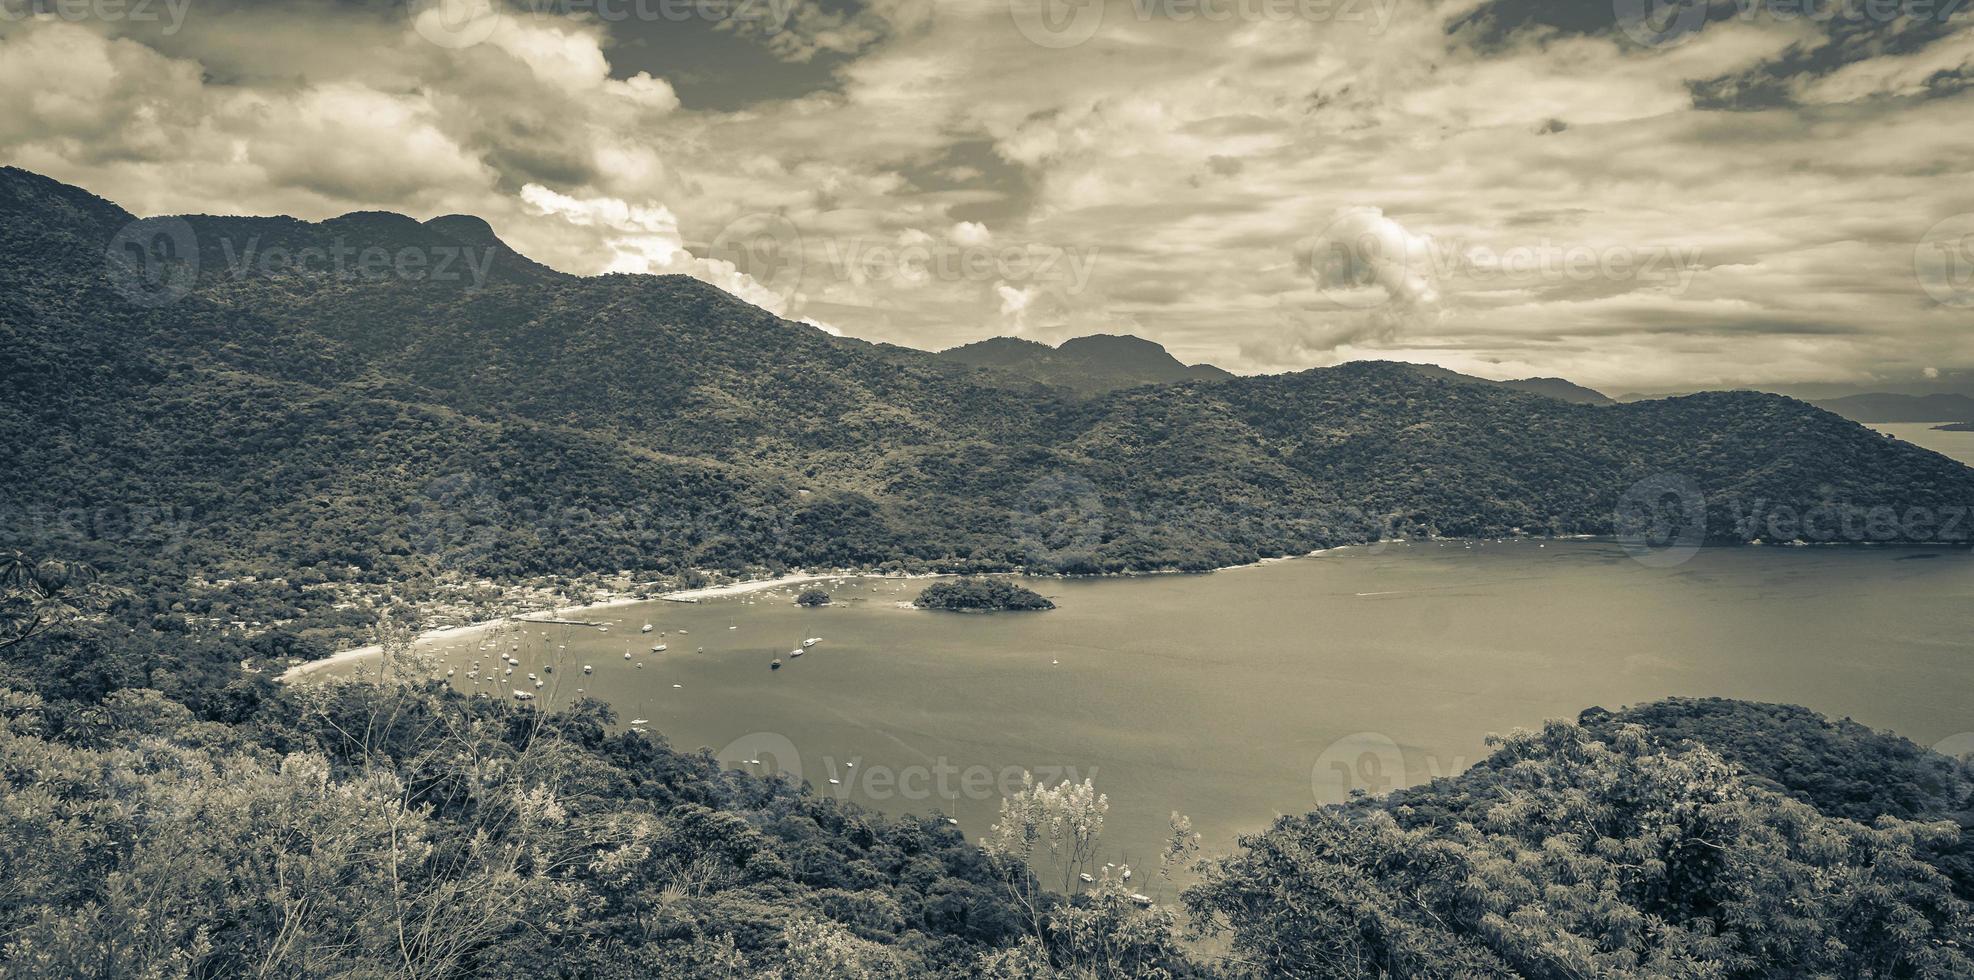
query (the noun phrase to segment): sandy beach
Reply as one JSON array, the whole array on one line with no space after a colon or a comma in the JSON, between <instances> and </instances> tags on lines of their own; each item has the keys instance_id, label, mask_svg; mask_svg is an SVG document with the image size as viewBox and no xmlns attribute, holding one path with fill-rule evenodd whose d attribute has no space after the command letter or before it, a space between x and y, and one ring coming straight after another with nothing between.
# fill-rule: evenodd
<instances>
[{"instance_id":1,"label":"sandy beach","mask_svg":"<svg viewBox=\"0 0 1974 980\"><path fill-rule=\"evenodd\" d=\"M419 635L417 643L463 638L516 618L546 617L559 619L576 618L593 612L659 600L694 602L705 599L759 592L783 586L854 577L889 578L915 578L928 576L884 576L852 571L833 571L821 573L791 573L773 578L742 581L688 590L675 591L644 598L632 596L616 596L598 603L541 610L427 631ZM372 644L339 651L326 658L295 665L279 675L279 681L289 681L316 672L381 654L381 646Z\"/></svg>"}]
</instances>

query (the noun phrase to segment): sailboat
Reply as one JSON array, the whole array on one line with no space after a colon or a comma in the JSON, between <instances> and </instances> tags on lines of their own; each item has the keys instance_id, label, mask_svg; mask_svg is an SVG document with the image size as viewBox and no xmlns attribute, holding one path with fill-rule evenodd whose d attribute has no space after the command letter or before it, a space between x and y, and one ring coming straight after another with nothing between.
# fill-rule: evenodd
<instances>
[{"instance_id":1,"label":"sailboat","mask_svg":"<svg viewBox=\"0 0 1974 980\"><path fill-rule=\"evenodd\" d=\"M641 626L641 633L649 633L654 630L654 626L647 622Z\"/></svg>"}]
</instances>

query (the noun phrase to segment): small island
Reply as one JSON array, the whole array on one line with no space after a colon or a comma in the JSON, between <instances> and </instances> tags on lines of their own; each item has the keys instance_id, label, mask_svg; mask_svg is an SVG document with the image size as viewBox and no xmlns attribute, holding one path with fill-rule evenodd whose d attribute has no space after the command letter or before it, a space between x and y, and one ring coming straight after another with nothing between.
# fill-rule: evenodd
<instances>
[{"instance_id":1,"label":"small island","mask_svg":"<svg viewBox=\"0 0 1974 980\"><path fill-rule=\"evenodd\" d=\"M923 590L912 604L920 608L951 611L976 612L1011 610L1022 611L1054 609L1056 605L1051 600L1029 589L1005 580L977 578L963 578L954 581L934 583Z\"/></svg>"},{"instance_id":2,"label":"small island","mask_svg":"<svg viewBox=\"0 0 1974 980\"><path fill-rule=\"evenodd\" d=\"M1974 421L1951 423L1933 426L1933 431L1962 432L1974 432Z\"/></svg>"},{"instance_id":3,"label":"small island","mask_svg":"<svg viewBox=\"0 0 1974 980\"><path fill-rule=\"evenodd\" d=\"M795 600L797 605L807 607L818 607L830 604L832 600L831 596L826 590L812 588L805 590L799 594Z\"/></svg>"}]
</instances>

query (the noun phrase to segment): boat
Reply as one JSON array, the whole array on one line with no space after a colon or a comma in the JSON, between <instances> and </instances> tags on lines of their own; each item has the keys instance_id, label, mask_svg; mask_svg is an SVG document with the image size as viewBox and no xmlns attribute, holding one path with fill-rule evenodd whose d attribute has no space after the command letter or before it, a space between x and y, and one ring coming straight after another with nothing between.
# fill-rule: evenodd
<instances>
[{"instance_id":1,"label":"boat","mask_svg":"<svg viewBox=\"0 0 1974 980\"><path fill-rule=\"evenodd\" d=\"M1133 893L1128 897L1132 902L1143 907L1150 907L1154 904L1153 900L1150 896L1139 893Z\"/></svg>"},{"instance_id":2,"label":"boat","mask_svg":"<svg viewBox=\"0 0 1974 980\"><path fill-rule=\"evenodd\" d=\"M536 696L532 692L515 689L512 693L514 700L524 701L533 700Z\"/></svg>"},{"instance_id":3,"label":"boat","mask_svg":"<svg viewBox=\"0 0 1974 980\"><path fill-rule=\"evenodd\" d=\"M696 652L703 653L705 648L703 646L699 646Z\"/></svg>"},{"instance_id":4,"label":"boat","mask_svg":"<svg viewBox=\"0 0 1974 980\"><path fill-rule=\"evenodd\" d=\"M810 637L812 638L807 638L802 641L802 646L806 648L814 646L817 643L821 642L822 638L820 637Z\"/></svg>"},{"instance_id":5,"label":"boat","mask_svg":"<svg viewBox=\"0 0 1974 980\"><path fill-rule=\"evenodd\" d=\"M634 664L635 669L641 669L645 665L640 661Z\"/></svg>"},{"instance_id":6,"label":"boat","mask_svg":"<svg viewBox=\"0 0 1974 980\"><path fill-rule=\"evenodd\" d=\"M1086 884L1094 883L1095 879L1090 873L1079 873L1079 879Z\"/></svg>"},{"instance_id":7,"label":"boat","mask_svg":"<svg viewBox=\"0 0 1974 980\"><path fill-rule=\"evenodd\" d=\"M452 668L448 668L446 675L447 677L454 676L456 670Z\"/></svg>"},{"instance_id":8,"label":"boat","mask_svg":"<svg viewBox=\"0 0 1974 980\"><path fill-rule=\"evenodd\" d=\"M805 651L801 648L798 647L790 651L789 656L792 657L797 657L802 656Z\"/></svg>"},{"instance_id":9,"label":"boat","mask_svg":"<svg viewBox=\"0 0 1974 980\"><path fill-rule=\"evenodd\" d=\"M531 681L538 680L537 675L531 672L526 674L526 678Z\"/></svg>"},{"instance_id":10,"label":"boat","mask_svg":"<svg viewBox=\"0 0 1974 980\"><path fill-rule=\"evenodd\" d=\"M544 686L544 682L540 680L536 680L534 684L535 689L540 689Z\"/></svg>"},{"instance_id":11,"label":"boat","mask_svg":"<svg viewBox=\"0 0 1974 980\"><path fill-rule=\"evenodd\" d=\"M649 623L644 623L641 628L641 633L649 633L654 630L654 626Z\"/></svg>"},{"instance_id":12,"label":"boat","mask_svg":"<svg viewBox=\"0 0 1974 980\"><path fill-rule=\"evenodd\" d=\"M631 653L627 650L624 654L624 659L629 660L631 659Z\"/></svg>"},{"instance_id":13,"label":"boat","mask_svg":"<svg viewBox=\"0 0 1974 980\"><path fill-rule=\"evenodd\" d=\"M651 647L651 652L656 653L663 652L668 649L668 644L661 643Z\"/></svg>"},{"instance_id":14,"label":"boat","mask_svg":"<svg viewBox=\"0 0 1974 980\"><path fill-rule=\"evenodd\" d=\"M783 662L778 658L771 661L771 669L779 670L783 666Z\"/></svg>"},{"instance_id":15,"label":"boat","mask_svg":"<svg viewBox=\"0 0 1974 980\"><path fill-rule=\"evenodd\" d=\"M593 674L593 667L590 665L584 665L582 669L585 674Z\"/></svg>"},{"instance_id":16,"label":"boat","mask_svg":"<svg viewBox=\"0 0 1974 980\"><path fill-rule=\"evenodd\" d=\"M645 725L649 723L649 719L641 718L634 718L628 723L635 726L640 725Z\"/></svg>"},{"instance_id":17,"label":"boat","mask_svg":"<svg viewBox=\"0 0 1974 980\"><path fill-rule=\"evenodd\" d=\"M679 632L683 635L689 634L689 630L684 629L680 629Z\"/></svg>"}]
</instances>

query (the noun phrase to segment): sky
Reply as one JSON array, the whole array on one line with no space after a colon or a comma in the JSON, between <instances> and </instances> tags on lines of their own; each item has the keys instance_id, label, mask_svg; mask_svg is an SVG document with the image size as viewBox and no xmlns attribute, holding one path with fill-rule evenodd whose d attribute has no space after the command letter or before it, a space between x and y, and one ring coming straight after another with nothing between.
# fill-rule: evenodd
<instances>
[{"instance_id":1,"label":"sky","mask_svg":"<svg viewBox=\"0 0 1974 980\"><path fill-rule=\"evenodd\" d=\"M354 210L480 214L515 248L565 272L686 272L787 317L846 335L934 350L1004 334L1052 343L1088 333L1132 333L1243 374L1295 370L1372 357L1434 363L1486 377L1561 376L1615 392L1828 382L1884 387L1970 377L1974 342L1974 2L1956 0L1093 0L0 0L0 161L82 186L139 213L286 213L316 221Z\"/></svg>"}]
</instances>

